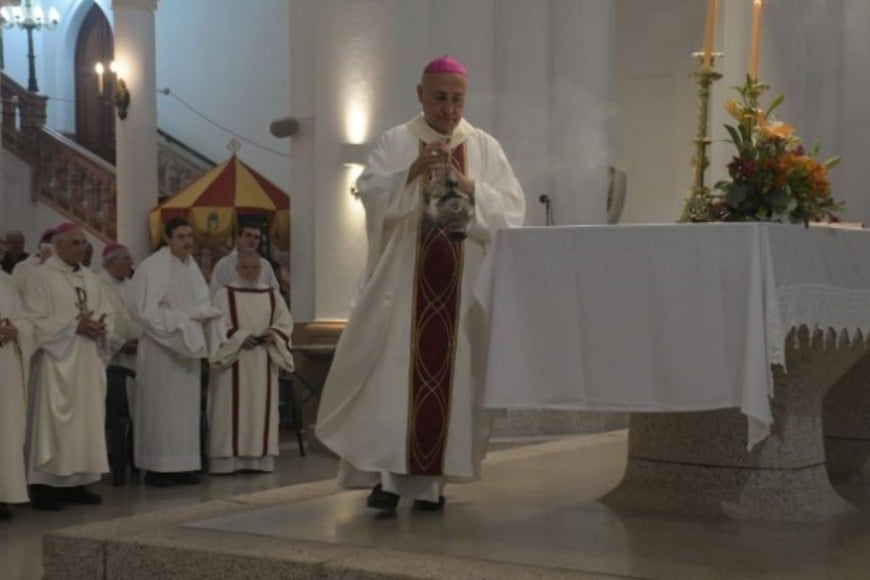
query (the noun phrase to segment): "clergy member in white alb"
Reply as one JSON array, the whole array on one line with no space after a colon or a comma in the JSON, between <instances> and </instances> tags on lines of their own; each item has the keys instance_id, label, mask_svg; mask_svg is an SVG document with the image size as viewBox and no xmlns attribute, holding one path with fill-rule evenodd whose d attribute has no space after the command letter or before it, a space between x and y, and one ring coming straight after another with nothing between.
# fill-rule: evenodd
<instances>
[{"instance_id":1,"label":"clergy member in white alb","mask_svg":"<svg viewBox=\"0 0 870 580\"><path fill-rule=\"evenodd\" d=\"M462 118L467 86L467 71L456 59L446 56L428 63L416 91L423 113L381 135L356 186L366 212L368 256L351 315L340 340L319 406L316 432L319 439L341 457L339 484L346 487L375 484L366 505L379 510L394 510L401 495L414 500L415 509L438 510L445 504L442 492L445 481L466 482L478 478L488 431L482 400L480 317L474 315L473 285L485 253L498 229L522 225L525 209L524 195L497 140Z\"/></svg>"},{"instance_id":2,"label":"clergy member in white alb","mask_svg":"<svg viewBox=\"0 0 870 580\"><path fill-rule=\"evenodd\" d=\"M242 250L238 253L236 281L218 291L214 299L215 306L223 313L226 324L226 340L210 359L213 365L210 376L209 407L209 472L223 474L243 470L273 472L275 458L278 454L278 377L280 368L290 372L294 368L290 338L293 328L291 315L277 290L260 283L261 256L253 250Z\"/></svg>"},{"instance_id":3,"label":"clergy member in white alb","mask_svg":"<svg viewBox=\"0 0 870 580\"><path fill-rule=\"evenodd\" d=\"M235 280L237 275L236 266L239 250L258 251L262 234L260 228L253 224L240 220L239 226L240 230L236 240L236 247L228 254L220 259L215 265L211 276L210 289L213 297L218 290L230 284ZM279 290L279 284L270 263L266 259L260 258L261 265L259 282L268 287Z\"/></svg>"},{"instance_id":4,"label":"clergy member in white alb","mask_svg":"<svg viewBox=\"0 0 870 580\"><path fill-rule=\"evenodd\" d=\"M115 313L113 332L107 337L113 353L110 364L120 366L136 371L136 355L140 330L127 311L126 300L132 273L133 259L127 247L117 243L108 243L102 251L102 268L97 275L106 290L106 294L111 303ZM133 402L135 390L135 380L126 380L128 406L133 415Z\"/></svg>"},{"instance_id":5,"label":"clergy member in white alb","mask_svg":"<svg viewBox=\"0 0 870 580\"><path fill-rule=\"evenodd\" d=\"M10 275L0 270L0 373L4 379L0 383L0 520L11 519L12 513L6 505L12 503L24 503L29 501L26 480L24 453L26 430L26 415L27 381L32 344L32 328L26 317L18 292ZM6 256L6 242L0 237L0 262Z\"/></svg>"},{"instance_id":6,"label":"clergy member in white alb","mask_svg":"<svg viewBox=\"0 0 870 580\"><path fill-rule=\"evenodd\" d=\"M52 256L54 249L52 244L53 230L49 229L42 234L37 252L29 256L24 260L16 264L11 275L22 298L26 288L27 279L32 271L37 267L43 264L46 260Z\"/></svg>"},{"instance_id":7,"label":"clergy member in white alb","mask_svg":"<svg viewBox=\"0 0 870 580\"><path fill-rule=\"evenodd\" d=\"M34 328L37 350L31 365L29 421L28 481L31 485L32 503L35 508L54 510L63 508L66 503L95 504L102 502L100 496L87 490L85 485L98 481L108 470L105 429L106 365L110 353L105 338L112 326L113 312L101 285L93 273L80 265L87 241L81 227L67 222L54 229L55 255L29 274L23 301Z\"/></svg>"},{"instance_id":8,"label":"clergy member in white alb","mask_svg":"<svg viewBox=\"0 0 870 580\"><path fill-rule=\"evenodd\" d=\"M127 307L133 319L141 328L136 365L137 385L133 408L134 446L134 461L139 468L146 470L145 483L156 487L199 483L199 477L195 472L201 468L200 439L201 361L209 357L209 334L217 338L217 325L210 322L221 315L212 305L209 290L197 263L191 255L194 241L192 229L184 219L174 218L165 223L164 238L167 245L143 261L133 276L127 295Z\"/></svg>"}]
</instances>

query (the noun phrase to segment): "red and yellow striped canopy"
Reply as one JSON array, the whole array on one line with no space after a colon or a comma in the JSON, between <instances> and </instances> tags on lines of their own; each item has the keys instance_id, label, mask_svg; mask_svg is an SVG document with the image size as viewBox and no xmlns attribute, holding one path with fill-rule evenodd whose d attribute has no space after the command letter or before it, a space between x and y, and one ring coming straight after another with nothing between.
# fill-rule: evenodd
<instances>
[{"instance_id":1,"label":"red and yellow striped canopy","mask_svg":"<svg viewBox=\"0 0 870 580\"><path fill-rule=\"evenodd\" d=\"M246 216L261 216L266 219L273 243L285 250L289 247L289 196L273 183L241 161L234 153L227 161L219 165L152 210L150 216L151 243L155 249L162 241L163 224L171 218L180 217L187 219L201 243L222 241L231 237L238 227L239 218Z\"/></svg>"}]
</instances>

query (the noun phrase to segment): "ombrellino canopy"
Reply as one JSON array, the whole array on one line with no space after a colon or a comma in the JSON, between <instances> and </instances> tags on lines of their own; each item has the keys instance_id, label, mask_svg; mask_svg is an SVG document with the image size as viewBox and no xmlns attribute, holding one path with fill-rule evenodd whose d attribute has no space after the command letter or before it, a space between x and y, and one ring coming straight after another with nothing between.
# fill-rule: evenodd
<instances>
[{"instance_id":1,"label":"ombrellino canopy","mask_svg":"<svg viewBox=\"0 0 870 580\"><path fill-rule=\"evenodd\" d=\"M289 249L289 196L277 186L246 164L233 154L230 158L187 186L175 195L153 209L150 215L150 234L152 246L156 249L162 241L163 225L173 217L184 217L190 224L200 243L218 242L230 238L237 229L239 221L247 217L265 219L273 244L285 251Z\"/></svg>"}]
</instances>

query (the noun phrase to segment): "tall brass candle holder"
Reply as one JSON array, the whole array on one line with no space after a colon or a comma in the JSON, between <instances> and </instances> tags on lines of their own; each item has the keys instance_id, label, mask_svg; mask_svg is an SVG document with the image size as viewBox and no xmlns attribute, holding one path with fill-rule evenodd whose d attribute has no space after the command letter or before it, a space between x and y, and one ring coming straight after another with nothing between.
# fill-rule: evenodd
<instances>
[{"instance_id":1,"label":"tall brass candle holder","mask_svg":"<svg viewBox=\"0 0 870 580\"><path fill-rule=\"evenodd\" d=\"M696 136L693 140L695 151L692 159L693 175L693 183L686 200L679 222L703 222L710 221L709 204L710 189L705 184L705 172L710 163L707 154L707 148L712 141L708 136L710 87L714 82L722 78L722 74L715 71L714 67L716 58L723 58L723 53L713 52L709 67L704 65L704 56L702 52L696 52L691 55L699 60L699 69L690 75L698 85L698 123Z\"/></svg>"}]
</instances>

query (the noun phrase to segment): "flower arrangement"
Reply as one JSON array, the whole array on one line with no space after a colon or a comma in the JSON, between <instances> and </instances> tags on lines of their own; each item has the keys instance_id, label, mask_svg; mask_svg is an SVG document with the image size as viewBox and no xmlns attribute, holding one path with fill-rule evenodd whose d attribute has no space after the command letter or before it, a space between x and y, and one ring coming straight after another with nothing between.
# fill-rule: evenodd
<instances>
[{"instance_id":1,"label":"flower arrangement","mask_svg":"<svg viewBox=\"0 0 870 580\"><path fill-rule=\"evenodd\" d=\"M796 135L794 126L775 119L771 113L784 101L784 95L777 96L766 110L759 108L758 99L768 88L747 77L746 84L735 88L740 96L740 100L728 99L725 106L727 112L739 123L725 126L738 152L727 166L730 179L717 182L709 198L708 217L714 221L774 221L807 224L811 221L838 221L833 212L842 208L842 204L833 199L827 173L840 162L838 156L823 162L816 159L819 146L807 149Z\"/></svg>"}]
</instances>

